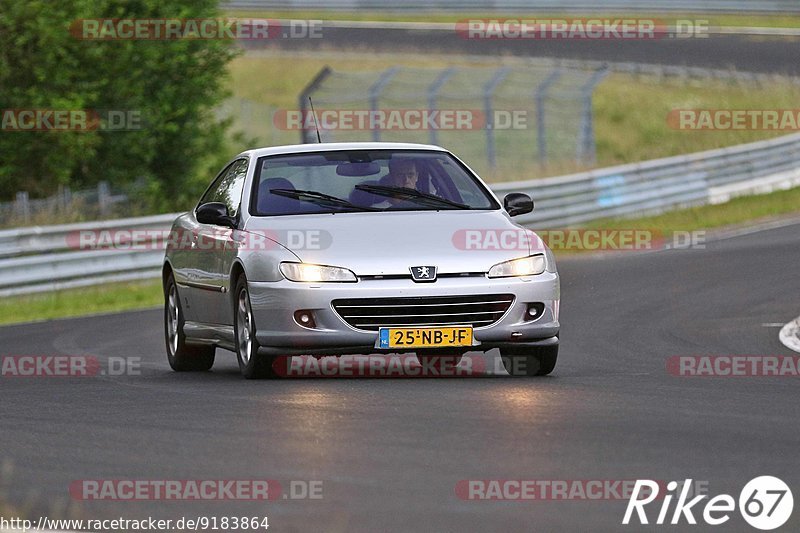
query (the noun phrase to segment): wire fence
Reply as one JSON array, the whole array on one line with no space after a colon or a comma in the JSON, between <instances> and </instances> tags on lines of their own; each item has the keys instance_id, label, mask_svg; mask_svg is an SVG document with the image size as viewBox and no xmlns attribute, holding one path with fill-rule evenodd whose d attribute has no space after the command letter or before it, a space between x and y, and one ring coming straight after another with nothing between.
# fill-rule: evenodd
<instances>
[{"instance_id":1,"label":"wire fence","mask_svg":"<svg viewBox=\"0 0 800 533\"><path fill-rule=\"evenodd\" d=\"M132 205L127 194L120 191L113 191L107 182L99 182L96 188L74 191L67 187L60 187L58 193L50 197L33 199L27 191L19 191L13 202L0 202L0 226L5 227L33 224L47 224L104 218L137 214L130 209Z\"/></svg>"},{"instance_id":2,"label":"wire fence","mask_svg":"<svg viewBox=\"0 0 800 533\"><path fill-rule=\"evenodd\" d=\"M595 139L592 117L592 97L594 90L609 71L603 65L593 69L538 66L523 67L453 67L445 69L432 69L392 67L382 71L366 72L342 72L323 69L299 97L299 121L292 121L289 115L273 121L279 128L297 127L302 142L316 142L315 121L319 126L323 142L340 142L364 140L428 143L459 148L459 153L470 153L470 161L477 171L490 177L538 164L569 161L579 166L590 166L596 162ZM312 98L316 113L310 113L308 97Z\"/></svg>"},{"instance_id":3,"label":"wire fence","mask_svg":"<svg viewBox=\"0 0 800 533\"><path fill-rule=\"evenodd\" d=\"M763 87L775 82L776 76L725 70L632 63L562 60L555 61L537 60L495 68L468 65L442 69L401 68L393 67L377 71L346 72L323 69L298 96L297 109L284 109L245 99L230 99L218 108L219 118L233 118L234 130L244 134L246 147L317 142L314 117L319 118L322 141L356 141L373 140L428 143L444 146L468 157L474 169L489 180L527 179L533 164L539 167L537 174L587 169L596 165L596 151L592 107L593 92L609 72L653 79L672 79L688 84L713 80ZM432 127L410 128L381 126L379 121L359 125L353 116L360 114L397 112L401 118L431 110L459 110L469 112L474 120L469 128ZM316 111L315 117L309 110L308 96L312 97ZM798 78L779 78L797 83Z\"/></svg>"},{"instance_id":4,"label":"wire fence","mask_svg":"<svg viewBox=\"0 0 800 533\"><path fill-rule=\"evenodd\" d=\"M299 96L297 109L285 109L246 99L229 99L216 109L219 118L233 118L233 131L243 134L242 148L316 142L313 118L308 109L308 95L312 96L318 116L327 111L338 112L339 124L346 112L395 111L410 114L432 110L459 110L471 113L474 120L468 128L365 128L327 127L323 120L321 134L323 141L373 140L429 143L443 146L465 156L476 171L491 182L528 178L526 170L537 164L545 173L549 168L562 172L595 167L595 139L592 112L593 91L608 72L619 72L639 76L677 79L690 83L694 80L718 79L761 86L770 84L776 77L733 71L642 64L560 60L534 62L497 68L465 66L442 69L392 68L369 72L335 72L324 68ZM63 223L141 215L149 213L135 200L136 188L112 191L107 183L99 183L95 188L76 191L64 188L49 198L33 199L26 191L18 192L12 201L0 202L0 227ZM299 125L288 119L292 112L300 116Z\"/></svg>"}]
</instances>

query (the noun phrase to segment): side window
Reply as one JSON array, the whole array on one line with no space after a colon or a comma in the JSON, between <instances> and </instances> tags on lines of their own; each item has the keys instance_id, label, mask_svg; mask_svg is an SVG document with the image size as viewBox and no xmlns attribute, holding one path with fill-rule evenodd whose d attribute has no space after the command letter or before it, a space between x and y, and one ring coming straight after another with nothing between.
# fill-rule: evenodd
<instances>
[{"instance_id":1,"label":"side window","mask_svg":"<svg viewBox=\"0 0 800 533\"><path fill-rule=\"evenodd\" d=\"M211 202L221 202L227 205L230 216L237 216L242 196L243 189L248 166L248 161L245 159L239 159L230 165L216 180L200 200L200 204Z\"/></svg>"}]
</instances>

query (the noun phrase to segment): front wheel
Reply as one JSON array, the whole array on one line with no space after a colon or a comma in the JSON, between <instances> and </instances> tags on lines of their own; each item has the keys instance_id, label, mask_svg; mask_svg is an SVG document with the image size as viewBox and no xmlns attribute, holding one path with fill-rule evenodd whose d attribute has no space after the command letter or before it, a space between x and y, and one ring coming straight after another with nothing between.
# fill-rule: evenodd
<instances>
[{"instance_id":1,"label":"front wheel","mask_svg":"<svg viewBox=\"0 0 800 533\"><path fill-rule=\"evenodd\" d=\"M242 375L248 379L274 378L278 376L272 368L272 358L258 354L258 342L256 338L256 331L246 278L242 274L236 282L235 296L234 322L237 358Z\"/></svg>"},{"instance_id":2,"label":"front wheel","mask_svg":"<svg viewBox=\"0 0 800 533\"><path fill-rule=\"evenodd\" d=\"M212 368L215 358L215 346L187 346L184 331L184 319L175 281L173 275L170 273L165 283L165 298L164 317L166 346L169 365L175 371L207 371Z\"/></svg>"},{"instance_id":3,"label":"front wheel","mask_svg":"<svg viewBox=\"0 0 800 533\"><path fill-rule=\"evenodd\" d=\"M542 376L550 374L554 369L556 365L558 356L558 345L553 346L533 347L506 352L501 350L501 358L506 371L512 376Z\"/></svg>"}]
</instances>

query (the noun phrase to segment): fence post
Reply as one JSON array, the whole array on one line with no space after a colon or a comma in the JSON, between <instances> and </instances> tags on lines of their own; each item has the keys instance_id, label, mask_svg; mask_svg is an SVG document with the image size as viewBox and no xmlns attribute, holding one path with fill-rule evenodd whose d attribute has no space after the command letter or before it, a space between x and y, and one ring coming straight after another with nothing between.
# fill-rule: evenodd
<instances>
[{"instance_id":1,"label":"fence post","mask_svg":"<svg viewBox=\"0 0 800 533\"><path fill-rule=\"evenodd\" d=\"M442 87L447 81L455 73L457 69L453 67L449 67L440 73L440 75L431 84L428 89L428 108L431 113L437 108L437 103L436 101L438 94ZM430 144L438 145L438 132L435 127L430 130Z\"/></svg>"},{"instance_id":2,"label":"fence post","mask_svg":"<svg viewBox=\"0 0 800 533\"><path fill-rule=\"evenodd\" d=\"M72 197L70 188L65 185L59 185L58 189L57 198L56 204L58 209L65 213L69 209L71 202Z\"/></svg>"},{"instance_id":3,"label":"fence post","mask_svg":"<svg viewBox=\"0 0 800 533\"><path fill-rule=\"evenodd\" d=\"M494 134L493 113L492 98L495 90L508 74L510 70L508 67L502 67L496 71L492 78L484 85L484 108L486 125L487 145L487 158L490 168L494 169L496 166L495 141Z\"/></svg>"},{"instance_id":4,"label":"fence post","mask_svg":"<svg viewBox=\"0 0 800 533\"><path fill-rule=\"evenodd\" d=\"M25 222L27 223L30 218L30 208L29 195L27 191L16 192L14 207L15 214Z\"/></svg>"},{"instance_id":5,"label":"fence post","mask_svg":"<svg viewBox=\"0 0 800 533\"><path fill-rule=\"evenodd\" d=\"M383 90L388 84L400 68L396 67L391 67L382 73L377 81L369 88L369 94L370 110L373 117L378 109L378 100ZM372 132L372 141L380 141L380 131L375 126L375 121L371 119L370 122L370 128Z\"/></svg>"},{"instance_id":6,"label":"fence post","mask_svg":"<svg viewBox=\"0 0 800 533\"><path fill-rule=\"evenodd\" d=\"M305 127L307 112L309 108L308 103L308 99L311 94L316 91L319 87L332 72L329 66L325 66L302 91L299 96L299 109L301 114L300 143L311 143L316 141L316 131L307 131Z\"/></svg>"},{"instance_id":7,"label":"fence post","mask_svg":"<svg viewBox=\"0 0 800 533\"><path fill-rule=\"evenodd\" d=\"M609 73L608 66L604 65L594 72L593 74L580 90L583 103L583 107L576 158L578 162L592 164L596 161L596 147L594 134L593 121L592 96L595 88Z\"/></svg>"},{"instance_id":8,"label":"fence post","mask_svg":"<svg viewBox=\"0 0 800 533\"><path fill-rule=\"evenodd\" d=\"M100 214L104 216L108 214L109 209L111 202L111 197L109 184L105 181L98 182L98 202L99 210Z\"/></svg>"},{"instance_id":9,"label":"fence post","mask_svg":"<svg viewBox=\"0 0 800 533\"><path fill-rule=\"evenodd\" d=\"M556 68L538 85L534 93L536 109L537 131L537 148L540 162L540 166L544 167L546 163L547 154L545 111L544 101L550 88L560 77L562 73L561 68Z\"/></svg>"},{"instance_id":10,"label":"fence post","mask_svg":"<svg viewBox=\"0 0 800 533\"><path fill-rule=\"evenodd\" d=\"M280 144L278 129L275 126L275 118L277 111L276 107L271 106L267 106L263 108L266 109L269 120L269 122L273 125L272 130L271 141L273 146L276 146Z\"/></svg>"}]
</instances>

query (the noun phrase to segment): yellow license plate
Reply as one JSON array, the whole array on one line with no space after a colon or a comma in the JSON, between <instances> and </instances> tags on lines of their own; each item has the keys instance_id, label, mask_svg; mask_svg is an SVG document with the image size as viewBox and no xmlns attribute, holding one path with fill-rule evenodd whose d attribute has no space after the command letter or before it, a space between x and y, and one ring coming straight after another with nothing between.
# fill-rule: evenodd
<instances>
[{"instance_id":1,"label":"yellow license plate","mask_svg":"<svg viewBox=\"0 0 800 533\"><path fill-rule=\"evenodd\" d=\"M423 347L427 348L438 347L450 347L473 346L473 332L471 326L456 326L452 327L432 327L410 328L383 328L379 329L380 348L402 348Z\"/></svg>"}]
</instances>

